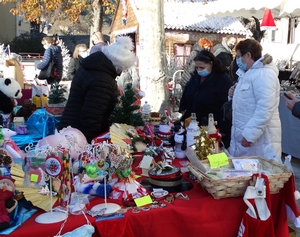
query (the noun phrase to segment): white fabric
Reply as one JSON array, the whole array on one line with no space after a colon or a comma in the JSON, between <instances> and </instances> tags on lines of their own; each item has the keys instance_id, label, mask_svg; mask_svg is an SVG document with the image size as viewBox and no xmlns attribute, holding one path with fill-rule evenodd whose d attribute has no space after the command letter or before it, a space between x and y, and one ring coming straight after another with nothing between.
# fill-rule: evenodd
<instances>
[{"instance_id":1,"label":"white fabric","mask_svg":"<svg viewBox=\"0 0 300 237\"><path fill-rule=\"evenodd\" d=\"M246 211L252 218L259 219L264 221L268 219L269 218L271 214L268 208L267 203L265 199L266 195L266 189L265 184L258 188L265 190L263 191L264 195L258 195L257 192L257 184L254 188L254 186L248 186L243 197L244 201L248 207L248 210ZM253 206L251 202L249 202L249 199L254 199L255 205L255 207ZM257 178L257 182L262 178ZM256 214L256 210L257 211L258 217Z\"/></svg>"},{"instance_id":2,"label":"white fabric","mask_svg":"<svg viewBox=\"0 0 300 237\"><path fill-rule=\"evenodd\" d=\"M263 66L259 58L247 72L245 72L239 69L237 73L240 77L233 95L233 102L232 106L233 110L232 135L230 146L230 153L233 157L257 155L270 159L277 159L280 163L281 151L281 126L278 108L280 97L280 87L278 77L278 70L274 63L271 63ZM248 141L253 143L250 147L242 147L241 142L243 137Z\"/></svg>"}]
</instances>

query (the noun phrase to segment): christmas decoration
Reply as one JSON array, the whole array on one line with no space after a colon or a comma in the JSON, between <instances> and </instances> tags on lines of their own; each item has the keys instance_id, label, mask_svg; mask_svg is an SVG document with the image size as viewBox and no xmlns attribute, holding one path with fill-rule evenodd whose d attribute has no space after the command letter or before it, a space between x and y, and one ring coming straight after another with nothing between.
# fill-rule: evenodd
<instances>
[{"instance_id":1,"label":"christmas decoration","mask_svg":"<svg viewBox=\"0 0 300 237\"><path fill-rule=\"evenodd\" d=\"M63 86L57 83L54 83L51 87L50 96L49 94L48 100L48 104L57 104L65 102L66 100L64 96L64 94L66 91L63 87Z\"/></svg>"},{"instance_id":2,"label":"christmas decoration","mask_svg":"<svg viewBox=\"0 0 300 237\"><path fill-rule=\"evenodd\" d=\"M53 83L55 84L51 85L51 90L49 95L48 100L46 107L46 112L53 116L61 116L64 110L66 103L66 99L64 95L64 94L66 91L66 90L63 86L63 85L57 83Z\"/></svg>"},{"instance_id":3,"label":"christmas decoration","mask_svg":"<svg viewBox=\"0 0 300 237\"><path fill-rule=\"evenodd\" d=\"M213 154L214 152L214 145L215 141L214 140L210 138L210 136L208 132L208 127L204 126L201 126L200 131L200 135L195 137L196 141L196 144L195 153L200 160L208 159L207 158L207 156Z\"/></svg>"},{"instance_id":4,"label":"christmas decoration","mask_svg":"<svg viewBox=\"0 0 300 237\"><path fill-rule=\"evenodd\" d=\"M61 48L62 52L60 53L62 53L63 63L63 73L62 77L63 79L67 77L67 73L69 65L71 58L71 56L70 56L68 48L64 45L64 43L60 38L59 42L60 42L59 44Z\"/></svg>"},{"instance_id":5,"label":"christmas decoration","mask_svg":"<svg viewBox=\"0 0 300 237\"><path fill-rule=\"evenodd\" d=\"M126 124L134 126L143 126L144 124L143 117L142 119L142 114L138 111L140 107L141 106L136 105L132 105L136 100L134 91L131 84L127 84L125 91L121 98L120 104L116 106L112 117L112 121L115 123Z\"/></svg>"}]
</instances>

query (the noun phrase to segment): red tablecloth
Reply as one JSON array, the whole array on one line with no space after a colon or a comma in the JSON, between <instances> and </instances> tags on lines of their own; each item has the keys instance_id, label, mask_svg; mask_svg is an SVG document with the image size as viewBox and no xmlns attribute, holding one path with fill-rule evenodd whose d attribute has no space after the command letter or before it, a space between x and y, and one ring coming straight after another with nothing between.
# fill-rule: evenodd
<instances>
[{"instance_id":1,"label":"red tablecloth","mask_svg":"<svg viewBox=\"0 0 300 237\"><path fill-rule=\"evenodd\" d=\"M187 236L191 237L195 236L212 237L220 236L225 237L236 237L243 214L245 212L246 206L243 201L242 197L236 198L229 198L217 200L213 199L211 195L204 191L199 184L189 179L187 174L183 174L184 179L189 180L193 185L192 190L183 193L188 195L190 200L185 200L177 199L171 204L167 203L167 207L158 209L151 209L148 211L141 211L138 213L134 213L130 210L125 214L125 218L114 220L108 220L97 222L95 218L88 216L89 220L95 226L96 231L93 237L99 236L104 237L162 237L169 236L176 237ZM34 237L52 237L58 233L61 223L51 224L39 224L34 221L35 217L43 212L39 211L28 220L19 228L8 236L13 237L27 236ZM271 195L272 201L272 207L271 211L274 222L276 237L289 237L288 228L283 192ZM84 216L69 215L68 220L63 229L62 234L72 230L86 223ZM99 198L95 198L91 200L88 209L99 203L103 203L103 199ZM114 202L112 199L108 202Z\"/></svg>"}]
</instances>

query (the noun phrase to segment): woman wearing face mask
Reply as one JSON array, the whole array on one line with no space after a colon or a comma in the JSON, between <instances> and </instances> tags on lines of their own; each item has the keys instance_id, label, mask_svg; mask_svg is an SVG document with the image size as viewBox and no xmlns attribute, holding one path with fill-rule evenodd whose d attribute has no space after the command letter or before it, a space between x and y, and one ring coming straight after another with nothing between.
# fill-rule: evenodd
<instances>
[{"instance_id":1,"label":"woman wearing face mask","mask_svg":"<svg viewBox=\"0 0 300 237\"><path fill-rule=\"evenodd\" d=\"M50 37L44 37L41 42L44 46L45 50L42 62L36 66L40 70L46 68L51 61L52 60L54 61L55 75L57 77L50 79L47 80L48 84L52 84L61 80L63 71L62 55L62 51L60 46L57 46L59 42L54 39L56 38Z\"/></svg>"},{"instance_id":2,"label":"woman wearing face mask","mask_svg":"<svg viewBox=\"0 0 300 237\"><path fill-rule=\"evenodd\" d=\"M252 39L248 39L238 43L236 47L236 62L239 68L237 72L239 77L238 82L234 87L230 88L229 93L233 100L232 105L233 112L232 117L232 136L230 146L230 152L232 156L260 156L271 159L276 159L281 163L281 126L278 108L280 96L280 87L278 77L278 70L276 66L272 61L272 57L269 55L262 56L262 48L259 42Z\"/></svg>"},{"instance_id":3,"label":"woman wearing face mask","mask_svg":"<svg viewBox=\"0 0 300 237\"><path fill-rule=\"evenodd\" d=\"M67 80L70 81L72 80L74 76L76 71L80 66L82 64L82 60L88 56L89 55L87 46L84 44L77 44L74 50L73 54L73 58L70 60L68 69L67 74Z\"/></svg>"},{"instance_id":4,"label":"woman wearing face mask","mask_svg":"<svg viewBox=\"0 0 300 237\"><path fill-rule=\"evenodd\" d=\"M226 148L229 146L231 125L230 121L223 119L223 114L221 108L228 98L228 89L233 85L228 75L228 71L224 65L210 52L206 50L201 50L194 59L195 65L195 70L187 84L183 92L182 98L181 98L179 111L184 114L185 110L188 118L191 113L195 113L200 126L203 125L207 125L208 121L208 114L213 112L215 121L217 121L217 126L222 134L223 135L222 139Z\"/></svg>"}]
</instances>

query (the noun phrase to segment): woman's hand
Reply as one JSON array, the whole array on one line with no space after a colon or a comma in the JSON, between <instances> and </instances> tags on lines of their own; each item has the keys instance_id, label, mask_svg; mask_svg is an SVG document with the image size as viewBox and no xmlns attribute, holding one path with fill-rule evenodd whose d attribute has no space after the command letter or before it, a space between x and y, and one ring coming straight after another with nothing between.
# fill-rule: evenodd
<instances>
[{"instance_id":1,"label":"woman's hand","mask_svg":"<svg viewBox=\"0 0 300 237\"><path fill-rule=\"evenodd\" d=\"M293 107L299 100L295 97L293 93L287 92L285 93L284 93L281 95L284 99L286 103L287 108L292 111ZM288 98L289 97L291 98Z\"/></svg>"},{"instance_id":2,"label":"woman's hand","mask_svg":"<svg viewBox=\"0 0 300 237\"><path fill-rule=\"evenodd\" d=\"M250 142L248 142L243 136L242 140L241 145L245 147L249 147L253 144Z\"/></svg>"},{"instance_id":3,"label":"woman's hand","mask_svg":"<svg viewBox=\"0 0 300 237\"><path fill-rule=\"evenodd\" d=\"M232 86L231 86L228 92L228 96L232 98L234 93L235 87L236 89L236 84Z\"/></svg>"}]
</instances>

